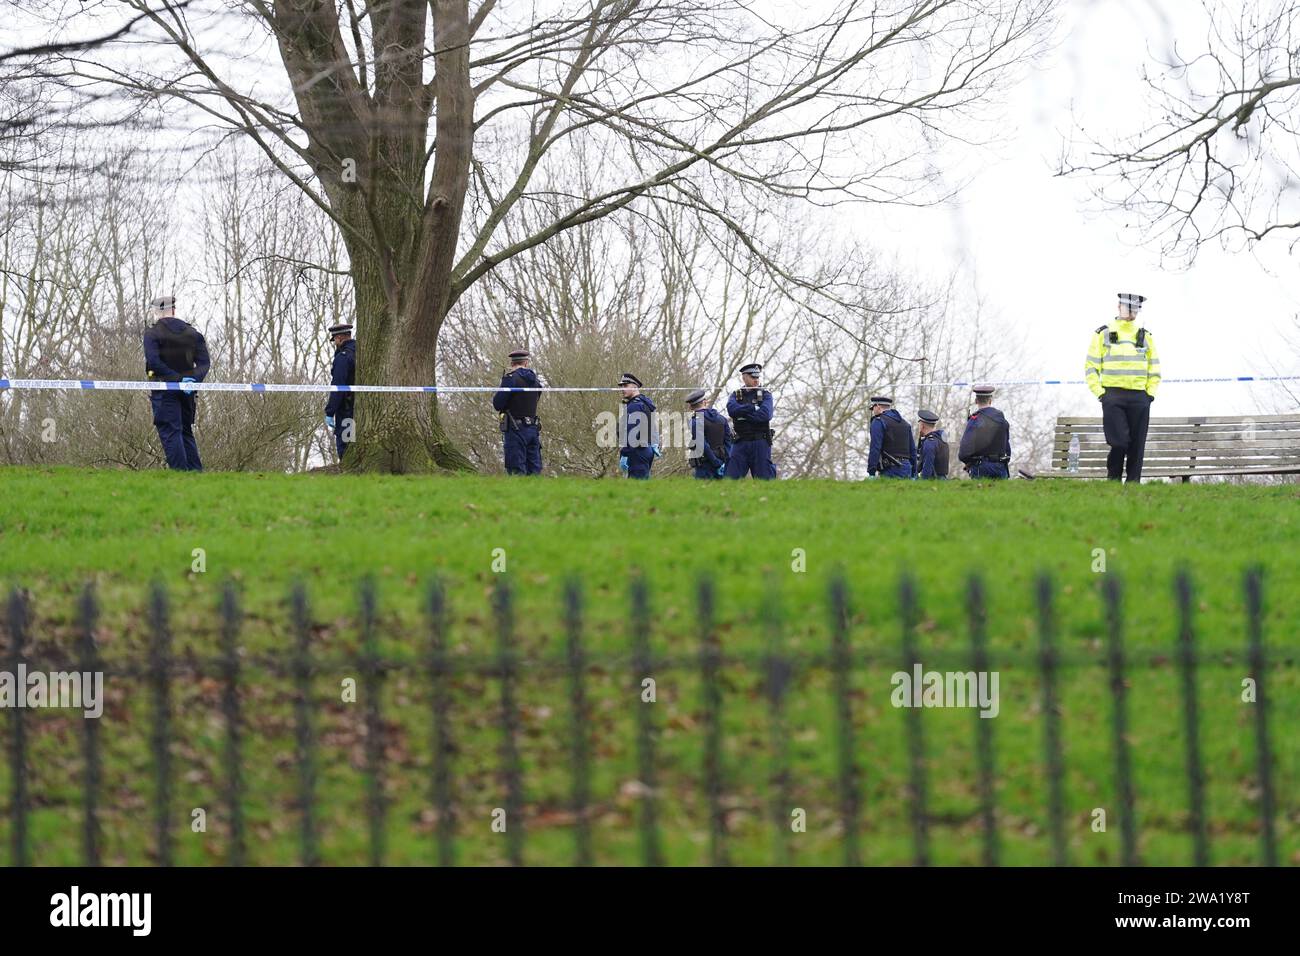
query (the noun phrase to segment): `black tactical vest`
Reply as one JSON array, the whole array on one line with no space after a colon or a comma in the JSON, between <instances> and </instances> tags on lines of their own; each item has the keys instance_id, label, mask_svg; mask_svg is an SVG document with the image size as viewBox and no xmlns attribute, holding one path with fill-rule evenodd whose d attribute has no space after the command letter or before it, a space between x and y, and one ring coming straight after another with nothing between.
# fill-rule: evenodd
<instances>
[{"instance_id":1,"label":"black tactical vest","mask_svg":"<svg viewBox=\"0 0 1300 956\"><path fill-rule=\"evenodd\" d=\"M541 393L536 391L510 393L509 412L516 419L536 417ZM524 368L520 368L513 371L506 377L510 380L507 387L524 388L539 388L540 382L533 371Z\"/></svg>"},{"instance_id":2,"label":"black tactical vest","mask_svg":"<svg viewBox=\"0 0 1300 956\"><path fill-rule=\"evenodd\" d=\"M973 414L963 435L959 449L959 459L966 464L988 460L995 461L1005 461L1009 459L1009 425L1001 411L991 406L986 406Z\"/></svg>"},{"instance_id":3,"label":"black tactical vest","mask_svg":"<svg viewBox=\"0 0 1300 956\"><path fill-rule=\"evenodd\" d=\"M765 440L771 442L773 435L770 423L757 423L744 418L738 418L733 420L736 441ZM761 400L764 396L764 391L760 388L751 389L743 388L734 393L739 396L743 396L747 392L755 392Z\"/></svg>"},{"instance_id":4,"label":"black tactical vest","mask_svg":"<svg viewBox=\"0 0 1300 956\"><path fill-rule=\"evenodd\" d=\"M885 466L889 467L904 462L910 462L910 442L911 430L907 423L898 418L881 414L885 425L885 434L881 450L884 457L888 459Z\"/></svg>"},{"instance_id":5,"label":"black tactical vest","mask_svg":"<svg viewBox=\"0 0 1300 956\"><path fill-rule=\"evenodd\" d=\"M933 460L935 476L948 478L949 472L950 451L948 443L936 432L930 432L921 441L933 443L935 447Z\"/></svg>"},{"instance_id":6,"label":"black tactical vest","mask_svg":"<svg viewBox=\"0 0 1300 956\"><path fill-rule=\"evenodd\" d=\"M720 459L725 457L725 445L726 423L719 417L706 417L697 413L693 418L694 422L698 423L692 434L694 440L706 444L715 454ZM693 467L700 467L705 460L705 456L701 454L688 459Z\"/></svg>"},{"instance_id":7,"label":"black tactical vest","mask_svg":"<svg viewBox=\"0 0 1300 956\"><path fill-rule=\"evenodd\" d=\"M200 336L197 331L187 324L181 332L174 331L161 321L153 326L151 331L159 346L160 357L163 363L183 376L196 369L195 356Z\"/></svg>"}]
</instances>

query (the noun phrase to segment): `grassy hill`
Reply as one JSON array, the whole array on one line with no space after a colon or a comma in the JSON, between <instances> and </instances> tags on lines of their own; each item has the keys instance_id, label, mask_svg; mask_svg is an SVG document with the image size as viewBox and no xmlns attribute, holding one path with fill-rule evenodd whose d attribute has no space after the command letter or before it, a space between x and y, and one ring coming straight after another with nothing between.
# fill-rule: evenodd
<instances>
[{"instance_id":1,"label":"grassy hill","mask_svg":"<svg viewBox=\"0 0 1300 956\"><path fill-rule=\"evenodd\" d=\"M221 583L234 580L243 609L243 772L250 863L292 863L299 857L293 681L262 662L284 657L294 641L286 597L296 582L305 585L312 607L312 709L318 768L316 815L324 863L366 862L368 762L365 685L356 704L341 700L340 682L357 674L359 586L374 581L378 652L398 663L383 677L379 711L387 862L433 861L432 728L424 612L431 577L443 581L449 603L450 706L458 862L502 862L509 841L491 828L492 811L505 803L499 681L487 672L497 648L491 594L504 581L511 588L521 664L516 682L525 861L561 864L573 858L569 687L564 670L563 584L576 578L584 592L593 847L596 863L637 862L640 784L635 745L638 708L653 708L663 849L669 863L698 863L708 859L708 796L703 782L711 705L699 673L695 590L704 577L715 583L721 667L720 801L733 862L770 863L777 853L775 817L802 808L807 832L785 835L793 862L838 862L844 854L838 788L835 676L825 660L832 633L827 583L841 571L849 587L852 669L848 685L859 779L862 854L867 863L908 863L913 830L906 710L891 706L891 674L903 667L899 575L916 581L918 657L927 669L968 670L967 575L980 573L987 589L989 650L1000 676L1000 714L993 720L998 834L1004 863L1050 861L1035 580L1052 576L1058 617L1066 831L1072 863L1118 863L1121 827L1111 730L1102 581L1123 582L1129 728L1140 852L1145 863L1192 861L1172 578L1182 568L1193 576L1208 823L1215 863L1259 859L1259 795L1251 707L1240 699L1246 640L1242 572L1263 566L1279 850L1284 862L1300 862L1300 759L1292 742L1300 723L1297 635L1300 631L1300 488L1056 483L724 483L165 473L7 469L0 504L0 584L29 591L37 658L62 659L75 647L77 594L93 580L103 607L97 637L110 671L146 661L149 583L169 589L176 658L199 663L173 684L172 817L177 862L220 863L229 844L221 680L205 663L217 656ZM125 674L111 677L99 735L106 752L101 807L106 863L152 860L154 779L148 684ZM974 712L955 708L922 711L931 859L940 863L979 862L982 845ZM81 850L82 721L65 711L27 711L31 855L39 863L76 863ZM657 702L644 705L629 654L636 625L627 593L634 572L646 580ZM798 661L777 734L763 693L762 656L771 646L771 601L779 602L778 646ZM789 809L777 799L773 740L786 742ZM0 841L9 846L11 769L0 770ZM192 809L208 812L207 833L190 832ZM1091 829L1095 808L1107 810L1106 832Z\"/></svg>"}]
</instances>

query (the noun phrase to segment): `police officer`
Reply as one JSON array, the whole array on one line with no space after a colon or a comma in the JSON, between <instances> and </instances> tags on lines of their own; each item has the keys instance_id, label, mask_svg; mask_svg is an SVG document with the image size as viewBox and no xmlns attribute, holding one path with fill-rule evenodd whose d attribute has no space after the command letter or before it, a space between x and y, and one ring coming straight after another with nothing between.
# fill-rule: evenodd
<instances>
[{"instance_id":1,"label":"police officer","mask_svg":"<svg viewBox=\"0 0 1300 956\"><path fill-rule=\"evenodd\" d=\"M942 429L938 429L939 416L932 411L923 409L918 412L918 425L919 439L918 450L920 479L947 479L949 472L949 448Z\"/></svg>"},{"instance_id":2,"label":"police officer","mask_svg":"<svg viewBox=\"0 0 1300 956\"><path fill-rule=\"evenodd\" d=\"M872 477L879 475L886 477L909 479L914 476L916 464L916 446L911 430L898 411L894 409L892 396L871 396L870 444L868 462L868 474Z\"/></svg>"},{"instance_id":3,"label":"police officer","mask_svg":"<svg viewBox=\"0 0 1300 956\"><path fill-rule=\"evenodd\" d=\"M969 476L973 478L1007 479L1010 475L1008 465L1011 455L1009 424L1001 411L991 405L995 387L987 385L976 385L973 390L977 407L969 417L959 448L959 459L964 465Z\"/></svg>"},{"instance_id":4,"label":"police officer","mask_svg":"<svg viewBox=\"0 0 1300 956\"><path fill-rule=\"evenodd\" d=\"M354 414L355 394L350 392L331 392L324 410L325 422L334 435L338 457L341 461L349 445L355 439ZM335 350L331 372L331 386L351 386L355 384L356 357L356 343L351 334L353 329L352 324L337 324L329 327L328 332Z\"/></svg>"},{"instance_id":5,"label":"police officer","mask_svg":"<svg viewBox=\"0 0 1300 956\"><path fill-rule=\"evenodd\" d=\"M687 460L694 470L694 477L698 479L722 479L734 441L732 432L727 419L711 406L706 397L706 390L700 389L689 394L685 399L692 412L690 423L690 447L693 453Z\"/></svg>"},{"instance_id":6,"label":"police officer","mask_svg":"<svg viewBox=\"0 0 1300 956\"><path fill-rule=\"evenodd\" d=\"M655 405L649 397L641 393L642 382L630 373L623 373L619 383L623 391L623 408L620 415L619 434L622 438L620 468L629 478L645 480L649 478L653 461L662 454L658 441L657 424L654 417Z\"/></svg>"},{"instance_id":7,"label":"police officer","mask_svg":"<svg viewBox=\"0 0 1300 956\"><path fill-rule=\"evenodd\" d=\"M1137 294L1119 293L1118 316L1113 327L1104 325L1095 330L1086 359L1085 376L1088 387L1101 402L1104 436L1110 448L1107 460L1107 475L1109 480L1120 481L1124 474L1126 461L1128 483L1140 482L1150 410L1161 380L1160 362L1153 337L1147 329L1137 326L1136 318L1146 297Z\"/></svg>"},{"instance_id":8,"label":"police officer","mask_svg":"<svg viewBox=\"0 0 1300 956\"><path fill-rule=\"evenodd\" d=\"M510 368L504 373L498 391L493 395L492 404L500 416L500 426L503 436L503 452L505 468L508 474L535 475L540 474L542 467L540 431L541 425L537 412L542 384L535 371L530 368L531 355L527 350L519 349L509 353ZM509 389L533 389L533 391L509 391Z\"/></svg>"},{"instance_id":9,"label":"police officer","mask_svg":"<svg viewBox=\"0 0 1300 956\"><path fill-rule=\"evenodd\" d=\"M778 476L771 458L771 446L773 434L770 424L774 408L774 401L771 393L759 387L762 366L755 362L740 368L743 387L732 393L727 404L727 414L732 420L735 430L735 442L726 465L725 476L729 479L741 479L750 473L754 478L769 480Z\"/></svg>"},{"instance_id":10,"label":"police officer","mask_svg":"<svg viewBox=\"0 0 1300 956\"><path fill-rule=\"evenodd\" d=\"M204 338L196 329L175 316L175 297L168 295L151 300L151 314L156 323L143 334L143 348L147 377L151 380L177 384L177 388L150 392L153 419L169 468L177 470L202 471L202 465L192 429L196 416L197 403L196 390L183 388L185 383L202 382L210 368L210 355Z\"/></svg>"}]
</instances>

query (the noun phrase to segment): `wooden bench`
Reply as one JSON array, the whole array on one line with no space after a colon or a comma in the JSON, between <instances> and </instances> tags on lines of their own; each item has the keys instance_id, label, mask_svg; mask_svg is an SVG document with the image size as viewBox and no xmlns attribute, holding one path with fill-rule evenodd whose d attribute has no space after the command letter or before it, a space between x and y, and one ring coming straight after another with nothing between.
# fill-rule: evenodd
<instances>
[{"instance_id":1,"label":"wooden bench","mask_svg":"<svg viewBox=\"0 0 1300 956\"><path fill-rule=\"evenodd\" d=\"M1220 417L1151 418L1144 457L1143 477L1181 478L1185 483L1198 476L1265 475L1300 474L1300 410L1293 414ZM1054 437L1051 471L1038 477L1105 478L1108 451L1100 418L1058 417ZM1079 437L1080 452L1077 472L1069 470L1069 446L1073 436Z\"/></svg>"}]
</instances>

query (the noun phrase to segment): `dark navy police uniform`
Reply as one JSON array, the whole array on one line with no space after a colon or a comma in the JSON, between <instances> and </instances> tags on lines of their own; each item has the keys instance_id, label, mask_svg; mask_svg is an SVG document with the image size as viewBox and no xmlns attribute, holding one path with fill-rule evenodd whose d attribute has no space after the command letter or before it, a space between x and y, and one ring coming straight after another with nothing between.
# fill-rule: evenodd
<instances>
[{"instance_id":1,"label":"dark navy police uniform","mask_svg":"<svg viewBox=\"0 0 1300 956\"><path fill-rule=\"evenodd\" d=\"M694 470L694 477L698 479L720 479L732 450L734 439L727 419L716 410L710 407L694 410L690 420L690 439L693 455L687 460Z\"/></svg>"},{"instance_id":2,"label":"dark navy police uniform","mask_svg":"<svg viewBox=\"0 0 1300 956\"><path fill-rule=\"evenodd\" d=\"M949 466L950 450L942 429L937 429L926 434L920 441L918 452L920 466L919 471L919 479L947 479L949 474Z\"/></svg>"},{"instance_id":3,"label":"dark navy police uniform","mask_svg":"<svg viewBox=\"0 0 1300 956\"><path fill-rule=\"evenodd\" d=\"M325 415L334 419L334 432L338 457L342 459L350 441L345 441L344 436L347 425L353 423L355 402L355 395L350 392L331 392L325 408ZM333 359L331 373L331 384L337 386L351 386L355 384L356 361L356 339L348 339L337 348ZM355 438L355 427L351 432Z\"/></svg>"},{"instance_id":4,"label":"dark navy police uniform","mask_svg":"<svg viewBox=\"0 0 1300 956\"><path fill-rule=\"evenodd\" d=\"M161 318L143 334L143 347L147 377L152 380L179 383L187 377L201 383L210 369L210 356L204 337L189 324L176 317ZM153 419L169 468L177 470L201 471L202 466L193 431L197 407L197 396L170 389L163 391L150 391Z\"/></svg>"},{"instance_id":5,"label":"dark navy police uniform","mask_svg":"<svg viewBox=\"0 0 1300 956\"><path fill-rule=\"evenodd\" d=\"M757 479L776 479L777 473L771 455L772 432L770 425L774 409L774 399L769 391L757 387L738 389L728 398L727 411L735 427L735 440L726 465L725 476L729 479L740 479L750 475Z\"/></svg>"},{"instance_id":6,"label":"dark navy police uniform","mask_svg":"<svg viewBox=\"0 0 1300 956\"><path fill-rule=\"evenodd\" d=\"M1009 479L1009 463L1011 455L1011 447L1009 437L1009 424L1001 411L991 406L979 407L969 418L959 448L959 458L972 478Z\"/></svg>"},{"instance_id":7,"label":"dark navy police uniform","mask_svg":"<svg viewBox=\"0 0 1300 956\"><path fill-rule=\"evenodd\" d=\"M536 415L541 393L536 391L520 392L497 391L493 396L493 406L501 415L504 463L507 474L536 475L542 472L541 422ZM500 388L523 388L536 389L542 387L539 377L530 367L518 366L507 371L502 378Z\"/></svg>"},{"instance_id":8,"label":"dark navy police uniform","mask_svg":"<svg viewBox=\"0 0 1300 956\"><path fill-rule=\"evenodd\" d=\"M649 479L655 455L653 447L657 442L653 417L656 407L651 399L642 393L624 399L619 434L624 437L620 454L627 459L627 473L629 478Z\"/></svg>"},{"instance_id":9,"label":"dark navy police uniform","mask_svg":"<svg viewBox=\"0 0 1300 956\"><path fill-rule=\"evenodd\" d=\"M911 428L896 409L889 408L872 418L870 426L870 444L868 460L868 474L887 477L910 479L916 471L916 446Z\"/></svg>"}]
</instances>

